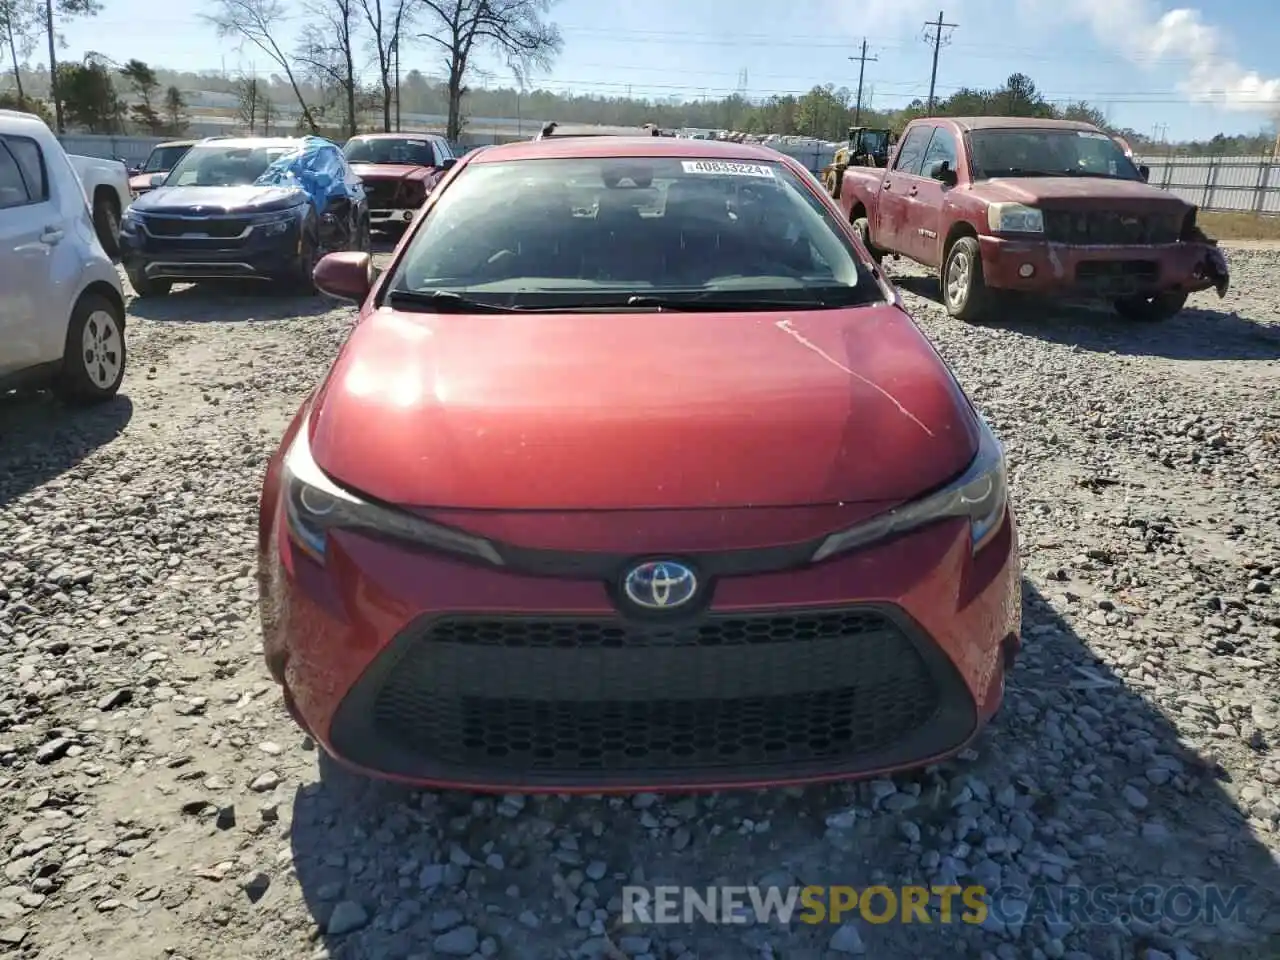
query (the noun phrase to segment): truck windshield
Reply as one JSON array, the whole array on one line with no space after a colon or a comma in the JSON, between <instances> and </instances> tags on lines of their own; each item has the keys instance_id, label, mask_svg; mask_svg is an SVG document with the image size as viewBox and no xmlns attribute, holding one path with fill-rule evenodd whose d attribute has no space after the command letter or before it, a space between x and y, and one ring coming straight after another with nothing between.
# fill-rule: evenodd
<instances>
[{"instance_id":1,"label":"truck windshield","mask_svg":"<svg viewBox=\"0 0 1280 960\"><path fill-rule=\"evenodd\" d=\"M383 138L352 138L343 149L349 163L393 164L425 166L435 166L435 159L431 143L424 139Z\"/></svg>"},{"instance_id":2,"label":"truck windshield","mask_svg":"<svg viewBox=\"0 0 1280 960\"><path fill-rule=\"evenodd\" d=\"M157 147L152 150L143 169L144 173L156 173L171 170L191 147L187 145Z\"/></svg>"},{"instance_id":3,"label":"truck windshield","mask_svg":"<svg viewBox=\"0 0 1280 960\"><path fill-rule=\"evenodd\" d=\"M1105 133L1086 130L1040 129L976 129L969 134L974 178L1057 176L1086 176L1141 181L1139 170L1113 139Z\"/></svg>"}]
</instances>

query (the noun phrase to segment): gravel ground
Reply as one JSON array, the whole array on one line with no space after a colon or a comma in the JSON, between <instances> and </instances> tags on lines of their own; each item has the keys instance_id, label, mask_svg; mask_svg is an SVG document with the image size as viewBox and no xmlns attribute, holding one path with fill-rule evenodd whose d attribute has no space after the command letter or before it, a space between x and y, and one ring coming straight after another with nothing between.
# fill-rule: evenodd
<instances>
[{"instance_id":1,"label":"gravel ground","mask_svg":"<svg viewBox=\"0 0 1280 960\"><path fill-rule=\"evenodd\" d=\"M365 783L333 769L291 725L260 660L253 550L257 495L265 461L295 407L324 371L348 329L352 312L325 302L187 290L131 306L131 367L121 398L103 410L72 414L41 398L0 398L0 802L3 806L0 954L55 960L513 957L786 958L950 956L1088 958L1280 957L1280 250L1231 248L1235 289L1223 303L1205 294L1175 323L1138 329L1096 312L1029 307L1013 322L970 328L945 317L922 270L893 265L911 308L1007 443L1026 561L1026 644L998 722L955 764L858 786L689 797L493 798L416 792ZM980 884L1021 888L1023 900L1078 885L1111 885L1126 895L1144 884L1247 887L1247 914L1215 925L1127 915L958 924L752 925L618 928L618 890L628 878L648 884Z\"/></svg>"}]
</instances>

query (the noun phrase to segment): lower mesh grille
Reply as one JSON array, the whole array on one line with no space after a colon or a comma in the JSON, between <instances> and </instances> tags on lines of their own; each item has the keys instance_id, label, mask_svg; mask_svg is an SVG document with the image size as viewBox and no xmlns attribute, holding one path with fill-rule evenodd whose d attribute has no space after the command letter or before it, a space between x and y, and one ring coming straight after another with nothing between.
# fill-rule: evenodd
<instances>
[{"instance_id":1,"label":"lower mesh grille","mask_svg":"<svg viewBox=\"0 0 1280 960\"><path fill-rule=\"evenodd\" d=\"M873 763L903 749L927 755L963 741L973 727L972 703L954 669L934 646L920 643L882 611L861 609L761 616L710 616L686 625L646 625L610 619L452 617L434 620L400 638L348 696L330 731L335 749L355 763L403 775L602 782L614 777L742 777Z\"/></svg>"}]
</instances>

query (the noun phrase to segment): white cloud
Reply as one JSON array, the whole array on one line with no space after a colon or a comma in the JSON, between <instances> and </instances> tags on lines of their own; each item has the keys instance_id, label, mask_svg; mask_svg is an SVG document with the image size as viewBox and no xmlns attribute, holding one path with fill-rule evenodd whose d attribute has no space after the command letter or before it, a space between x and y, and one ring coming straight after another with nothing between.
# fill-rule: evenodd
<instances>
[{"instance_id":1,"label":"white cloud","mask_svg":"<svg viewBox=\"0 0 1280 960\"><path fill-rule=\"evenodd\" d=\"M1146 0L1070 0L1068 8L1088 23L1098 40L1140 65L1152 66L1163 60L1179 76L1178 87L1191 101L1215 103L1231 110L1280 112L1280 77L1267 78L1242 66L1225 52L1226 39L1220 29L1204 22L1199 10L1182 8L1161 12Z\"/></svg>"}]
</instances>

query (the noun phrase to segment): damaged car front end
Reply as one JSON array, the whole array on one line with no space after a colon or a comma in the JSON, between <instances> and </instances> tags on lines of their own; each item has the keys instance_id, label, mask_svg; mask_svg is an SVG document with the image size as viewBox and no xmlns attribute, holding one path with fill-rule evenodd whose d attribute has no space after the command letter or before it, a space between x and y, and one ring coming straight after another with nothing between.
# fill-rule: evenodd
<instances>
[{"instance_id":1,"label":"damaged car front end","mask_svg":"<svg viewBox=\"0 0 1280 960\"><path fill-rule=\"evenodd\" d=\"M131 284L139 296L163 295L176 282L240 279L282 282L308 294L314 290L312 275L316 263L328 252L368 249L368 206L360 179L351 173L336 145L319 137L225 139L197 144L169 173L162 185L132 203L122 223L122 258Z\"/></svg>"}]
</instances>

